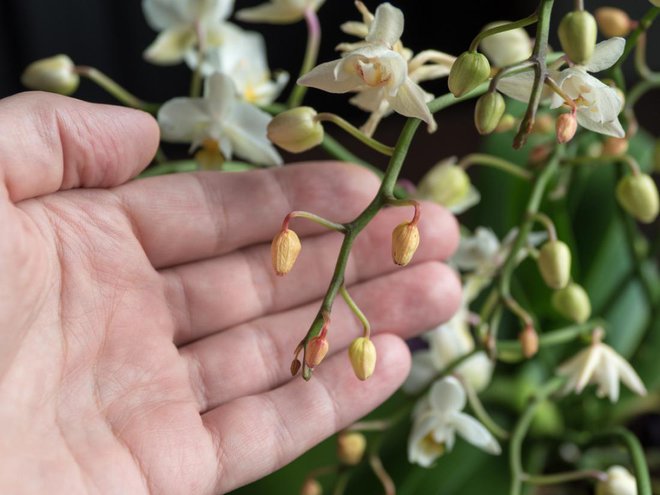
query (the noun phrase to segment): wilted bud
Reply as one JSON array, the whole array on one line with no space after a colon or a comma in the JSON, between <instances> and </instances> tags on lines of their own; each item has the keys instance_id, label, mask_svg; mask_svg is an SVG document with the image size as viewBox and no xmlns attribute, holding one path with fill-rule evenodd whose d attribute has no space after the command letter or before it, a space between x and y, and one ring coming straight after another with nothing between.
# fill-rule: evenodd
<instances>
[{"instance_id":1,"label":"wilted bud","mask_svg":"<svg viewBox=\"0 0 660 495\"><path fill-rule=\"evenodd\" d=\"M343 464L353 466L359 464L363 457L367 443L365 436L361 433L357 432L340 433L337 439L337 453L339 461Z\"/></svg>"},{"instance_id":2,"label":"wilted bud","mask_svg":"<svg viewBox=\"0 0 660 495\"><path fill-rule=\"evenodd\" d=\"M569 142L574 136L577 130L577 121L575 113L570 112L568 113L563 113L558 116L556 122L556 134L557 142L561 144Z\"/></svg>"},{"instance_id":3,"label":"wilted bud","mask_svg":"<svg viewBox=\"0 0 660 495\"><path fill-rule=\"evenodd\" d=\"M532 130L533 133L547 134L555 130L555 120L551 114L547 113L542 113L536 116Z\"/></svg>"},{"instance_id":4,"label":"wilted bud","mask_svg":"<svg viewBox=\"0 0 660 495\"><path fill-rule=\"evenodd\" d=\"M646 223L652 223L658 215L659 211L659 201L658 190L654 181L648 174L640 174L638 175L629 175L620 180L616 188L616 197L622 207L631 215L641 222Z\"/></svg>"},{"instance_id":5,"label":"wilted bud","mask_svg":"<svg viewBox=\"0 0 660 495\"><path fill-rule=\"evenodd\" d=\"M32 63L26 68L21 77L22 84L30 89L39 90L57 93L65 95L69 95L75 92L79 85L79 76L75 71L75 66L72 60L66 55L62 54L39 60Z\"/></svg>"},{"instance_id":6,"label":"wilted bud","mask_svg":"<svg viewBox=\"0 0 660 495\"><path fill-rule=\"evenodd\" d=\"M607 478L604 480L598 480L596 484L596 495L637 495L637 489L636 478L626 469L621 466L612 466L607 471Z\"/></svg>"},{"instance_id":7,"label":"wilted bud","mask_svg":"<svg viewBox=\"0 0 660 495\"><path fill-rule=\"evenodd\" d=\"M299 371L301 367L301 363L299 359L295 358L292 362L290 367L290 371L292 376L296 376Z\"/></svg>"},{"instance_id":8,"label":"wilted bud","mask_svg":"<svg viewBox=\"0 0 660 495\"><path fill-rule=\"evenodd\" d=\"M504 114L501 118L494 131L494 132L499 133L507 132L513 129L516 123L516 119L513 115L509 114Z\"/></svg>"},{"instance_id":9,"label":"wilted bud","mask_svg":"<svg viewBox=\"0 0 660 495\"><path fill-rule=\"evenodd\" d=\"M315 479L311 478L307 478L304 483L300 491L300 495L322 495L323 491L321 484Z\"/></svg>"},{"instance_id":10,"label":"wilted bud","mask_svg":"<svg viewBox=\"0 0 660 495\"><path fill-rule=\"evenodd\" d=\"M534 328L530 325L526 325L524 329L520 332L518 338L521 345L522 352L524 357L528 359L532 357L538 352L539 342L537 333Z\"/></svg>"},{"instance_id":11,"label":"wilted bud","mask_svg":"<svg viewBox=\"0 0 660 495\"><path fill-rule=\"evenodd\" d=\"M624 37L628 35L632 29L632 23L630 18L626 12L618 8L610 7L602 7L595 10L595 18L602 34L607 38L616 37Z\"/></svg>"},{"instance_id":12,"label":"wilted bud","mask_svg":"<svg viewBox=\"0 0 660 495\"><path fill-rule=\"evenodd\" d=\"M589 61L593 54L597 37L597 24L595 19L592 14L584 10L567 13L560 23L558 31L560 41L562 48L571 61L577 64L585 64Z\"/></svg>"},{"instance_id":13,"label":"wilted bud","mask_svg":"<svg viewBox=\"0 0 660 495\"><path fill-rule=\"evenodd\" d=\"M571 252L567 245L561 241L550 241L545 243L540 250L537 262L542 277L547 285L554 289L560 289L566 287L570 279L571 265Z\"/></svg>"},{"instance_id":14,"label":"wilted bud","mask_svg":"<svg viewBox=\"0 0 660 495\"><path fill-rule=\"evenodd\" d=\"M488 36L480 42L480 48L496 67L501 67L509 66L527 59L532 53L532 44L529 36L524 28L517 28ZM497 21L484 26L483 31L506 24L506 21Z\"/></svg>"},{"instance_id":15,"label":"wilted bud","mask_svg":"<svg viewBox=\"0 0 660 495\"><path fill-rule=\"evenodd\" d=\"M473 193L469 176L464 169L455 164L455 159L452 158L438 163L423 177L418 186L417 193L420 198L430 200L444 206L454 213L460 213L471 206L477 203L479 199L478 193Z\"/></svg>"},{"instance_id":16,"label":"wilted bud","mask_svg":"<svg viewBox=\"0 0 660 495\"><path fill-rule=\"evenodd\" d=\"M448 80L449 89L454 96L459 97L471 91L489 78L490 74L490 65L487 59L483 54L476 52L464 52L456 59L451 68Z\"/></svg>"},{"instance_id":17,"label":"wilted bud","mask_svg":"<svg viewBox=\"0 0 660 495\"><path fill-rule=\"evenodd\" d=\"M305 362L309 368L314 368L320 364L326 355L329 349L329 345L323 331L319 336L312 338L308 343L305 356Z\"/></svg>"},{"instance_id":18,"label":"wilted bud","mask_svg":"<svg viewBox=\"0 0 660 495\"><path fill-rule=\"evenodd\" d=\"M497 127L505 111L505 101L501 94L496 91L486 93L478 99L475 107L474 122L479 133L483 135L492 133Z\"/></svg>"},{"instance_id":19,"label":"wilted bud","mask_svg":"<svg viewBox=\"0 0 660 495\"><path fill-rule=\"evenodd\" d=\"M589 298L585 290L579 285L575 283L569 283L566 287L555 292L552 297L552 303L556 310L563 316L578 323L583 323L591 316L591 306Z\"/></svg>"},{"instance_id":20,"label":"wilted bud","mask_svg":"<svg viewBox=\"0 0 660 495\"><path fill-rule=\"evenodd\" d=\"M323 141L324 135L324 130L322 124L316 120L317 112L311 107L304 106L288 110L279 114L272 119L267 128L267 136L273 143L286 150L293 153L300 153L310 149L318 145Z\"/></svg>"},{"instance_id":21,"label":"wilted bud","mask_svg":"<svg viewBox=\"0 0 660 495\"><path fill-rule=\"evenodd\" d=\"M292 268L301 250L301 243L297 235L293 230L285 229L278 234L274 239L271 246L272 265L277 275L282 276L288 273Z\"/></svg>"},{"instance_id":22,"label":"wilted bud","mask_svg":"<svg viewBox=\"0 0 660 495\"><path fill-rule=\"evenodd\" d=\"M420 239L418 226L409 222L404 222L396 227L393 231L392 236L392 257L395 264L402 266L407 265L411 260L419 244Z\"/></svg>"},{"instance_id":23,"label":"wilted bud","mask_svg":"<svg viewBox=\"0 0 660 495\"><path fill-rule=\"evenodd\" d=\"M366 380L373 374L375 367L377 356L375 347L372 341L367 337L358 337L351 344L348 351L351 364L355 374L360 380Z\"/></svg>"},{"instance_id":24,"label":"wilted bud","mask_svg":"<svg viewBox=\"0 0 660 495\"><path fill-rule=\"evenodd\" d=\"M629 147L629 143L628 139L624 138L620 138L609 136L603 141L603 144L601 152L602 156L618 156L622 155L626 153Z\"/></svg>"}]
</instances>

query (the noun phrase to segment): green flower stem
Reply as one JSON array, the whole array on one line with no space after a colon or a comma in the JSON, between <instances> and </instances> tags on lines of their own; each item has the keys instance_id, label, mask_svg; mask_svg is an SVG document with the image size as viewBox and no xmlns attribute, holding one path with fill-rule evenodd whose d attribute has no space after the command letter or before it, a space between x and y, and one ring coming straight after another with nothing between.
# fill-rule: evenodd
<instances>
[{"instance_id":1,"label":"green flower stem","mask_svg":"<svg viewBox=\"0 0 660 495\"><path fill-rule=\"evenodd\" d=\"M638 42L639 37L649 29L655 19L660 13L660 7L651 7L639 21L638 25L629 35L626 39L626 44L622 55L610 70L613 72L620 71L623 64L633 49L634 49Z\"/></svg>"},{"instance_id":2,"label":"green flower stem","mask_svg":"<svg viewBox=\"0 0 660 495\"><path fill-rule=\"evenodd\" d=\"M343 284L340 289L340 292L347 305L360 321L363 327L363 337L368 338L370 335L370 325L368 320L364 314L357 305L351 297L346 288Z\"/></svg>"},{"instance_id":3,"label":"green flower stem","mask_svg":"<svg viewBox=\"0 0 660 495\"><path fill-rule=\"evenodd\" d=\"M646 59L647 33L645 32L639 36L634 56L634 65L637 72L641 78L646 80L660 77L660 73L654 73L647 64Z\"/></svg>"},{"instance_id":4,"label":"green flower stem","mask_svg":"<svg viewBox=\"0 0 660 495\"><path fill-rule=\"evenodd\" d=\"M79 75L92 81L111 95L124 105L134 108L142 110L155 115L160 107L159 104L145 102L129 92L115 81L99 70L90 66L76 66L74 70Z\"/></svg>"},{"instance_id":5,"label":"green flower stem","mask_svg":"<svg viewBox=\"0 0 660 495\"><path fill-rule=\"evenodd\" d=\"M418 223L421 213L421 206L419 202L415 200L407 199L399 199L392 197L387 199L387 204L391 206L398 207L412 206L414 209L414 214L412 219L410 223L414 225Z\"/></svg>"},{"instance_id":6,"label":"green flower stem","mask_svg":"<svg viewBox=\"0 0 660 495\"><path fill-rule=\"evenodd\" d=\"M322 122L330 122L336 125L369 147L387 156L392 156L394 149L368 136L344 119L337 115L332 113L320 113L316 116L316 120Z\"/></svg>"},{"instance_id":7,"label":"green flower stem","mask_svg":"<svg viewBox=\"0 0 660 495\"><path fill-rule=\"evenodd\" d=\"M492 418L483 405L476 392L474 389L466 380L460 379L461 382L465 390L471 408L475 415L493 435L502 440L507 440L510 436L509 432L497 424Z\"/></svg>"},{"instance_id":8,"label":"green flower stem","mask_svg":"<svg viewBox=\"0 0 660 495\"><path fill-rule=\"evenodd\" d=\"M390 420L373 420L371 421L364 421L356 422L349 427L344 431L377 431L381 432L386 430L392 426L393 422Z\"/></svg>"},{"instance_id":9,"label":"green flower stem","mask_svg":"<svg viewBox=\"0 0 660 495\"><path fill-rule=\"evenodd\" d=\"M655 89L660 88L660 77L654 77L654 78L641 81L631 88L626 97L626 109L632 109L639 99L643 96L649 91Z\"/></svg>"},{"instance_id":10,"label":"green flower stem","mask_svg":"<svg viewBox=\"0 0 660 495\"><path fill-rule=\"evenodd\" d=\"M548 239L552 242L557 241L557 236L556 229L554 223L545 213L537 212L531 216L532 219L539 222L543 224L548 234Z\"/></svg>"},{"instance_id":11,"label":"green flower stem","mask_svg":"<svg viewBox=\"0 0 660 495\"><path fill-rule=\"evenodd\" d=\"M345 226L341 224L333 222L324 218L309 212L303 211L293 211L286 216L283 222L282 230L286 230L291 219L296 218L303 218L309 220L325 227L331 230L334 230L342 233L346 231Z\"/></svg>"},{"instance_id":12,"label":"green flower stem","mask_svg":"<svg viewBox=\"0 0 660 495\"><path fill-rule=\"evenodd\" d=\"M607 474L598 470L582 470L578 471L574 471L550 474L548 475L531 475L527 474L523 475L522 480L527 483L538 485L558 484L585 479L604 480L607 478Z\"/></svg>"},{"instance_id":13,"label":"green flower stem","mask_svg":"<svg viewBox=\"0 0 660 495\"><path fill-rule=\"evenodd\" d=\"M342 495L344 494L350 478L349 472L345 471L340 473L336 481L332 494L335 495Z\"/></svg>"},{"instance_id":14,"label":"green flower stem","mask_svg":"<svg viewBox=\"0 0 660 495\"><path fill-rule=\"evenodd\" d=\"M574 10L577 11L583 11L584 9L584 0L574 0Z\"/></svg>"},{"instance_id":15,"label":"green flower stem","mask_svg":"<svg viewBox=\"0 0 660 495\"><path fill-rule=\"evenodd\" d=\"M307 8L304 15L308 31L308 35L306 49L303 61L299 75L301 77L310 71L316 64L318 56L321 38L321 28L316 11L312 8ZM302 102L307 91L307 87L296 84L293 89L288 100L287 105L290 109L299 106Z\"/></svg>"},{"instance_id":16,"label":"green flower stem","mask_svg":"<svg viewBox=\"0 0 660 495\"><path fill-rule=\"evenodd\" d=\"M138 175L138 179L162 175L177 173L199 171L199 164L194 160L182 160L180 161L175 161L165 162L148 168Z\"/></svg>"},{"instance_id":17,"label":"green flower stem","mask_svg":"<svg viewBox=\"0 0 660 495\"><path fill-rule=\"evenodd\" d=\"M469 51L473 52L477 50L480 43L484 38L503 32L527 26L535 23L538 19L538 13L536 12L527 17L519 20L491 28L481 32L476 36L469 47Z\"/></svg>"},{"instance_id":18,"label":"green flower stem","mask_svg":"<svg viewBox=\"0 0 660 495\"><path fill-rule=\"evenodd\" d=\"M384 491L385 495L396 495L396 488L394 483L390 475L385 469L379 456L377 452L369 454L369 463L375 475L379 480L383 486Z\"/></svg>"},{"instance_id":19,"label":"green flower stem","mask_svg":"<svg viewBox=\"0 0 660 495\"><path fill-rule=\"evenodd\" d=\"M473 165L477 165L486 166L501 170L513 176L526 180L531 180L533 176L530 172L509 161L503 159L492 155L479 153L473 153L465 156L458 162L458 166L466 169Z\"/></svg>"},{"instance_id":20,"label":"green flower stem","mask_svg":"<svg viewBox=\"0 0 660 495\"><path fill-rule=\"evenodd\" d=\"M531 316L513 297L509 296L502 299L504 303L510 311L516 315L525 325L534 326L534 322Z\"/></svg>"}]
</instances>

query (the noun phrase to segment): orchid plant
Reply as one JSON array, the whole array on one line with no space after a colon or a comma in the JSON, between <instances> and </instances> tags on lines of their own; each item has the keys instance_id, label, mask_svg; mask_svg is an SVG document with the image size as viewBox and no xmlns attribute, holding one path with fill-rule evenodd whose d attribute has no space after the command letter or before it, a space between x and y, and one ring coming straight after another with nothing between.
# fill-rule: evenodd
<instances>
[{"instance_id":1,"label":"orchid plant","mask_svg":"<svg viewBox=\"0 0 660 495\"><path fill-rule=\"evenodd\" d=\"M660 480L651 478L650 461L657 464L658 452L644 452L639 439L624 427L629 420L658 408L660 385L657 359L660 306L658 191L650 173L660 171L660 148L656 142L654 164L647 135L636 120L635 105L644 94L660 86L660 74L651 70L645 62L646 37L660 11L657 0L651 0L646 14L636 22L618 8L599 9L593 16L579 0L556 27L551 22L554 0L539 0L536 10L520 21L488 23L463 54L448 54L433 46L416 54L405 46L405 11L383 2L373 10L356 0L357 19L348 19L340 28L353 38L339 45L336 60L318 61L321 32L317 11L330 2L319 0L272 0L234 12L238 22L284 25L305 21L308 38L299 76L285 101L279 102L290 75L269 69L263 35L231 22L234 0L142 0L146 22L158 33L143 55L148 62L163 65L186 63L191 69L190 93L163 103L146 103L94 68L78 66L64 54L28 66L22 79L27 87L72 94L83 77L96 82L124 104L151 112L159 119L163 141L189 144L189 158L170 161L161 150L146 175L200 170L241 171L283 164L276 146L296 154L320 146L331 158L360 162L378 173L383 183L373 201L353 221L341 224L301 210L288 213L272 245L274 270L281 277L293 269L302 245L291 224L295 218L316 222L343 235L332 279L317 315L293 352L292 373L310 381L332 343L332 311L337 294L345 300L364 329L350 347L346 362L362 382L373 374L378 353L370 338L369 318L358 308L343 280L353 241L380 210L389 207L411 208L411 219L393 228L391 252L396 265L408 264L420 242L421 201L434 201L460 216L466 211L500 223L482 226L461 218L462 241L450 264L460 273L464 299L452 319L428 331L417 344L410 376L393 402L340 435L338 459L299 478L303 494L320 493L319 478L340 495L350 486L360 493L374 492L362 470L368 465L388 495L395 493L459 492L443 484L475 447L494 457L477 462L507 467L483 471L515 495L528 486L580 483L597 493L650 495ZM489 136L481 151L448 159L441 156L416 187L398 180L413 138L422 121L432 134L445 107L475 99L475 129ZM598 199L611 216L586 231L604 245L598 253L582 248L573 225L591 182L599 182ZM350 97L350 103L369 114L360 128L340 116L303 105L307 87ZM327 134L326 123L331 123L390 160L385 170L358 158ZM393 113L407 118L393 146L374 138L380 125ZM448 76L449 93L436 97L419 84ZM473 182L469 167L491 167L493 186ZM508 205L510 223L499 222L507 193L516 189L524 200ZM626 81L621 65L634 53L636 80ZM553 28L558 31L562 51L552 51L547 41ZM389 470L403 454L410 468ZM643 233L636 222L655 225ZM621 394L619 379L633 392ZM442 136L438 136L438 153L445 152ZM407 442L401 442L401 427L409 433ZM607 39L597 44L598 27ZM525 28L535 26L534 40ZM494 231L509 232L500 239Z\"/></svg>"}]
</instances>

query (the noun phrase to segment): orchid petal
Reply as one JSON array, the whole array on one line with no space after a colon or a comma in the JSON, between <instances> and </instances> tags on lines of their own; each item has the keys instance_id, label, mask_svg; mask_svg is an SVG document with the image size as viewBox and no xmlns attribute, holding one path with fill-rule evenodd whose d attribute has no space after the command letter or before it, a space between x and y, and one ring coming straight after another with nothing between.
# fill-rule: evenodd
<instances>
[{"instance_id":1,"label":"orchid petal","mask_svg":"<svg viewBox=\"0 0 660 495\"><path fill-rule=\"evenodd\" d=\"M618 120L602 123L589 119L585 112L577 111L577 118L578 124L586 129L605 135L621 138L625 137L625 132Z\"/></svg>"},{"instance_id":2,"label":"orchid petal","mask_svg":"<svg viewBox=\"0 0 660 495\"><path fill-rule=\"evenodd\" d=\"M578 376L575 389L579 395L589 382L597 366L601 360L602 350L599 344L592 344L589 348L584 351L583 361Z\"/></svg>"},{"instance_id":3,"label":"orchid petal","mask_svg":"<svg viewBox=\"0 0 660 495\"><path fill-rule=\"evenodd\" d=\"M216 73L206 80L204 92L204 96L208 101L208 107L213 119L217 121L223 121L229 113L237 100L236 88L230 77L224 74Z\"/></svg>"},{"instance_id":4,"label":"orchid petal","mask_svg":"<svg viewBox=\"0 0 660 495\"><path fill-rule=\"evenodd\" d=\"M612 350L613 356L611 357L617 370L621 380L630 390L640 395L646 395L647 391L641 379L632 366L621 356Z\"/></svg>"},{"instance_id":5,"label":"orchid petal","mask_svg":"<svg viewBox=\"0 0 660 495\"><path fill-rule=\"evenodd\" d=\"M497 90L514 99L524 102L528 102L530 98L535 76L534 71L529 70L500 79L497 84Z\"/></svg>"},{"instance_id":6,"label":"orchid petal","mask_svg":"<svg viewBox=\"0 0 660 495\"><path fill-rule=\"evenodd\" d=\"M196 36L193 30L188 26L164 29L144 52L144 58L149 62L160 65L173 65L182 62L186 53L193 47L196 41Z\"/></svg>"},{"instance_id":7,"label":"orchid petal","mask_svg":"<svg viewBox=\"0 0 660 495\"><path fill-rule=\"evenodd\" d=\"M369 32L365 39L368 43L382 43L391 47L399 40L403 32L404 26L404 17L402 11L388 3L383 3L376 10L374 19L370 27Z\"/></svg>"},{"instance_id":8,"label":"orchid petal","mask_svg":"<svg viewBox=\"0 0 660 495\"><path fill-rule=\"evenodd\" d=\"M362 81L357 75L344 72L337 72L337 77L335 77L336 70L344 60L340 59L334 61L323 63L317 66L303 76L298 79L297 83L303 86L312 87L332 93L345 93L355 89L361 85Z\"/></svg>"},{"instance_id":9,"label":"orchid petal","mask_svg":"<svg viewBox=\"0 0 660 495\"><path fill-rule=\"evenodd\" d=\"M296 6L289 3L277 2L279 3L271 3L269 2L252 7L239 10L236 14L236 19L246 22L281 24L288 24L297 22L303 19L304 15L304 9L296 8Z\"/></svg>"},{"instance_id":10,"label":"orchid petal","mask_svg":"<svg viewBox=\"0 0 660 495\"><path fill-rule=\"evenodd\" d=\"M211 121L211 118L207 110L206 102L200 98L185 98L181 97L170 100L162 105L158 113L158 120L161 130L161 136L164 141L179 143L192 142L195 147L204 136L201 135Z\"/></svg>"},{"instance_id":11,"label":"orchid petal","mask_svg":"<svg viewBox=\"0 0 660 495\"><path fill-rule=\"evenodd\" d=\"M422 350L413 354L412 359L412 364L410 372L402 387L403 391L408 394L416 394L425 388L437 374L438 370L435 365L433 357L430 351L426 350Z\"/></svg>"},{"instance_id":12,"label":"orchid petal","mask_svg":"<svg viewBox=\"0 0 660 495\"><path fill-rule=\"evenodd\" d=\"M459 411L464 408L466 401L466 394L461 384L456 378L449 376L437 381L431 388L429 397L432 408L443 414L449 413L453 411Z\"/></svg>"},{"instance_id":13,"label":"orchid petal","mask_svg":"<svg viewBox=\"0 0 660 495\"><path fill-rule=\"evenodd\" d=\"M255 163L272 166L278 166L284 162L271 143L266 134L267 127L272 118L270 115L247 103L237 102L231 116L224 125L224 131L230 139L237 155L250 160Z\"/></svg>"},{"instance_id":14,"label":"orchid petal","mask_svg":"<svg viewBox=\"0 0 660 495\"><path fill-rule=\"evenodd\" d=\"M396 95L392 97L388 97L388 101L396 112L405 116L418 118L427 123L429 132L433 132L437 129L437 125L426 103L426 94L417 84L406 78L404 82L398 89Z\"/></svg>"},{"instance_id":15,"label":"orchid petal","mask_svg":"<svg viewBox=\"0 0 660 495\"><path fill-rule=\"evenodd\" d=\"M616 63L623 53L625 48L625 39L618 37L614 37L601 42L596 45L592 56L585 66L587 71L596 73L607 69Z\"/></svg>"},{"instance_id":16,"label":"orchid petal","mask_svg":"<svg viewBox=\"0 0 660 495\"><path fill-rule=\"evenodd\" d=\"M474 445L489 453L497 455L501 453L501 448L494 436L478 421L474 418L464 413L458 412L452 416L451 423L456 430L465 440Z\"/></svg>"}]
</instances>

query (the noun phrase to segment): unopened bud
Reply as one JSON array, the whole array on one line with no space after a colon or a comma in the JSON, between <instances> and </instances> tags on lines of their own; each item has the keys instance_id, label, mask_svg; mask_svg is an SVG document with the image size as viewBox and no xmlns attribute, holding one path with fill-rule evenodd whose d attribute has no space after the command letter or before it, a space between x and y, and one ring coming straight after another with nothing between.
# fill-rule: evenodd
<instances>
[{"instance_id":1,"label":"unopened bud","mask_svg":"<svg viewBox=\"0 0 660 495\"><path fill-rule=\"evenodd\" d=\"M363 458L367 443L365 436L361 433L357 432L340 433L337 439L337 453L339 461L343 464L351 466L359 464Z\"/></svg>"},{"instance_id":2,"label":"unopened bud","mask_svg":"<svg viewBox=\"0 0 660 495\"><path fill-rule=\"evenodd\" d=\"M516 119L513 115L509 114L504 114L501 118L494 131L494 132L499 133L507 132L513 129L516 123Z\"/></svg>"},{"instance_id":3,"label":"unopened bud","mask_svg":"<svg viewBox=\"0 0 660 495\"><path fill-rule=\"evenodd\" d=\"M309 368L314 368L320 364L326 355L329 349L329 344L323 332L319 336L312 338L308 343L305 356L305 362Z\"/></svg>"},{"instance_id":4,"label":"unopened bud","mask_svg":"<svg viewBox=\"0 0 660 495\"><path fill-rule=\"evenodd\" d=\"M523 356L527 359L529 359L535 355L538 351L539 343L538 335L534 328L530 325L526 325L524 329L520 332L518 338L521 345Z\"/></svg>"},{"instance_id":5,"label":"unopened bud","mask_svg":"<svg viewBox=\"0 0 660 495\"><path fill-rule=\"evenodd\" d=\"M456 165L454 159L448 159L440 162L433 167L422 179L419 184L417 192L420 198L430 200L447 208L454 213L460 213L477 202L479 198L471 198L471 192L472 188L470 178L463 168Z\"/></svg>"},{"instance_id":6,"label":"unopened bud","mask_svg":"<svg viewBox=\"0 0 660 495\"><path fill-rule=\"evenodd\" d=\"M569 247L563 242L559 240L546 242L539 251L538 266L543 279L548 286L554 289L560 289L566 287L570 279L571 265L571 253Z\"/></svg>"},{"instance_id":7,"label":"unopened bud","mask_svg":"<svg viewBox=\"0 0 660 495\"><path fill-rule=\"evenodd\" d=\"M456 60L453 64L450 71L448 81L449 89L454 96L459 97L471 91L489 78L490 74L490 65L487 59L483 54L476 52L463 52Z\"/></svg>"},{"instance_id":8,"label":"unopened bud","mask_svg":"<svg viewBox=\"0 0 660 495\"><path fill-rule=\"evenodd\" d=\"M620 180L616 188L616 197L622 207L631 215L641 222L646 223L652 223L658 215L660 206L659 201L658 190L654 181L648 174L640 174L638 175L629 175Z\"/></svg>"},{"instance_id":9,"label":"unopened bud","mask_svg":"<svg viewBox=\"0 0 660 495\"><path fill-rule=\"evenodd\" d=\"M301 367L301 363L299 359L295 358L292 362L290 367L290 371L292 376L296 376L299 371Z\"/></svg>"},{"instance_id":10,"label":"unopened bud","mask_svg":"<svg viewBox=\"0 0 660 495\"><path fill-rule=\"evenodd\" d=\"M595 10L594 14L599 28L602 34L607 38L616 37L624 37L628 35L632 29L633 26L630 18L626 12L618 8L610 7L602 7Z\"/></svg>"},{"instance_id":11,"label":"unopened bud","mask_svg":"<svg viewBox=\"0 0 660 495\"><path fill-rule=\"evenodd\" d=\"M609 136L603 141L603 146L601 152L602 156L608 156L612 157L619 156L624 154L628 151L629 145L629 140L625 138L620 138Z\"/></svg>"},{"instance_id":12,"label":"unopened bud","mask_svg":"<svg viewBox=\"0 0 660 495\"><path fill-rule=\"evenodd\" d=\"M501 94L496 91L486 93L478 99L475 107L474 122L479 133L483 135L492 133L497 127L505 111L505 101Z\"/></svg>"},{"instance_id":13,"label":"unopened bud","mask_svg":"<svg viewBox=\"0 0 660 495\"><path fill-rule=\"evenodd\" d=\"M323 491L321 484L317 480L312 478L309 478L305 480L300 492L300 495L322 495Z\"/></svg>"},{"instance_id":14,"label":"unopened bud","mask_svg":"<svg viewBox=\"0 0 660 495\"><path fill-rule=\"evenodd\" d=\"M376 350L372 341L367 337L358 337L351 344L348 351L351 364L355 374L360 380L366 380L373 374L375 367L377 356Z\"/></svg>"},{"instance_id":15,"label":"unopened bud","mask_svg":"<svg viewBox=\"0 0 660 495\"><path fill-rule=\"evenodd\" d=\"M611 466L606 473L607 476L605 480L599 479L596 484L596 495L638 495L636 479L628 470L621 466Z\"/></svg>"},{"instance_id":16,"label":"unopened bud","mask_svg":"<svg viewBox=\"0 0 660 495\"><path fill-rule=\"evenodd\" d=\"M577 130L577 120L575 114L571 112L567 113L563 113L558 116L556 122L556 134L557 142L561 144L569 142L574 136Z\"/></svg>"},{"instance_id":17,"label":"unopened bud","mask_svg":"<svg viewBox=\"0 0 660 495\"><path fill-rule=\"evenodd\" d=\"M562 48L570 60L576 64L585 64L589 61L593 54L596 42L597 34L597 24L595 19L592 14L584 10L570 12L564 17L560 23L558 31L560 41Z\"/></svg>"},{"instance_id":18,"label":"unopened bud","mask_svg":"<svg viewBox=\"0 0 660 495\"><path fill-rule=\"evenodd\" d=\"M402 266L408 265L418 247L420 239L419 232L417 225L409 222L404 222L396 227L392 233L392 257L395 264Z\"/></svg>"},{"instance_id":19,"label":"unopened bud","mask_svg":"<svg viewBox=\"0 0 660 495\"><path fill-rule=\"evenodd\" d=\"M75 71L75 66L72 60L66 55L61 54L55 56L39 60L32 63L26 68L21 77L22 84L30 89L46 91L65 95L69 95L75 92L79 85L79 76Z\"/></svg>"},{"instance_id":20,"label":"unopened bud","mask_svg":"<svg viewBox=\"0 0 660 495\"><path fill-rule=\"evenodd\" d=\"M588 296L585 290L579 285L575 283L569 283L566 287L555 292L552 297L552 303L556 310L563 316L570 320L580 323L584 322L591 316L591 304Z\"/></svg>"},{"instance_id":21,"label":"unopened bud","mask_svg":"<svg viewBox=\"0 0 660 495\"><path fill-rule=\"evenodd\" d=\"M547 134L555 130L555 120L552 115L546 113L542 113L537 115L534 121L532 132L537 133L543 134Z\"/></svg>"},{"instance_id":22,"label":"unopened bud","mask_svg":"<svg viewBox=\"0 0 660 495\"><path fill-rule=\"evenodd\" d=\"M273 143L286 150L293 153L300 153L310 149L318 145L323 141L324 135L324 130L322 124L316 119L317 113L312 107L303 106L288 110L279 114L272 119L267 128L267 136Z\"/></svg>"},{"instance_id":23,"label":"unopened bud","mask_svg":"<svg viewBox=\"0 0 660 495\"><path fill-rule=\"evenodd\" d=\"M488 36L481 41L480 47L483 52L491 61L496 67L505 67L520 62L529 58L532 53L532 44L529 36L524 28L517 28ZM509 23L505 21L498 21L486 25L483 29L483 31Z\"/></svg>"},{"instance_id":24,"label":"unopened bud","mask_svg":"<svg viewBox=\"0 0 660 495\"><path fill-rule=\"evenodd\" d=\"M278 234L274 239L271 246L272 265L277 275L282 276L288 273L292 268L301 250L301 244L297 235L293 230L285 229Z\"/></svg>"}]
</instances>

